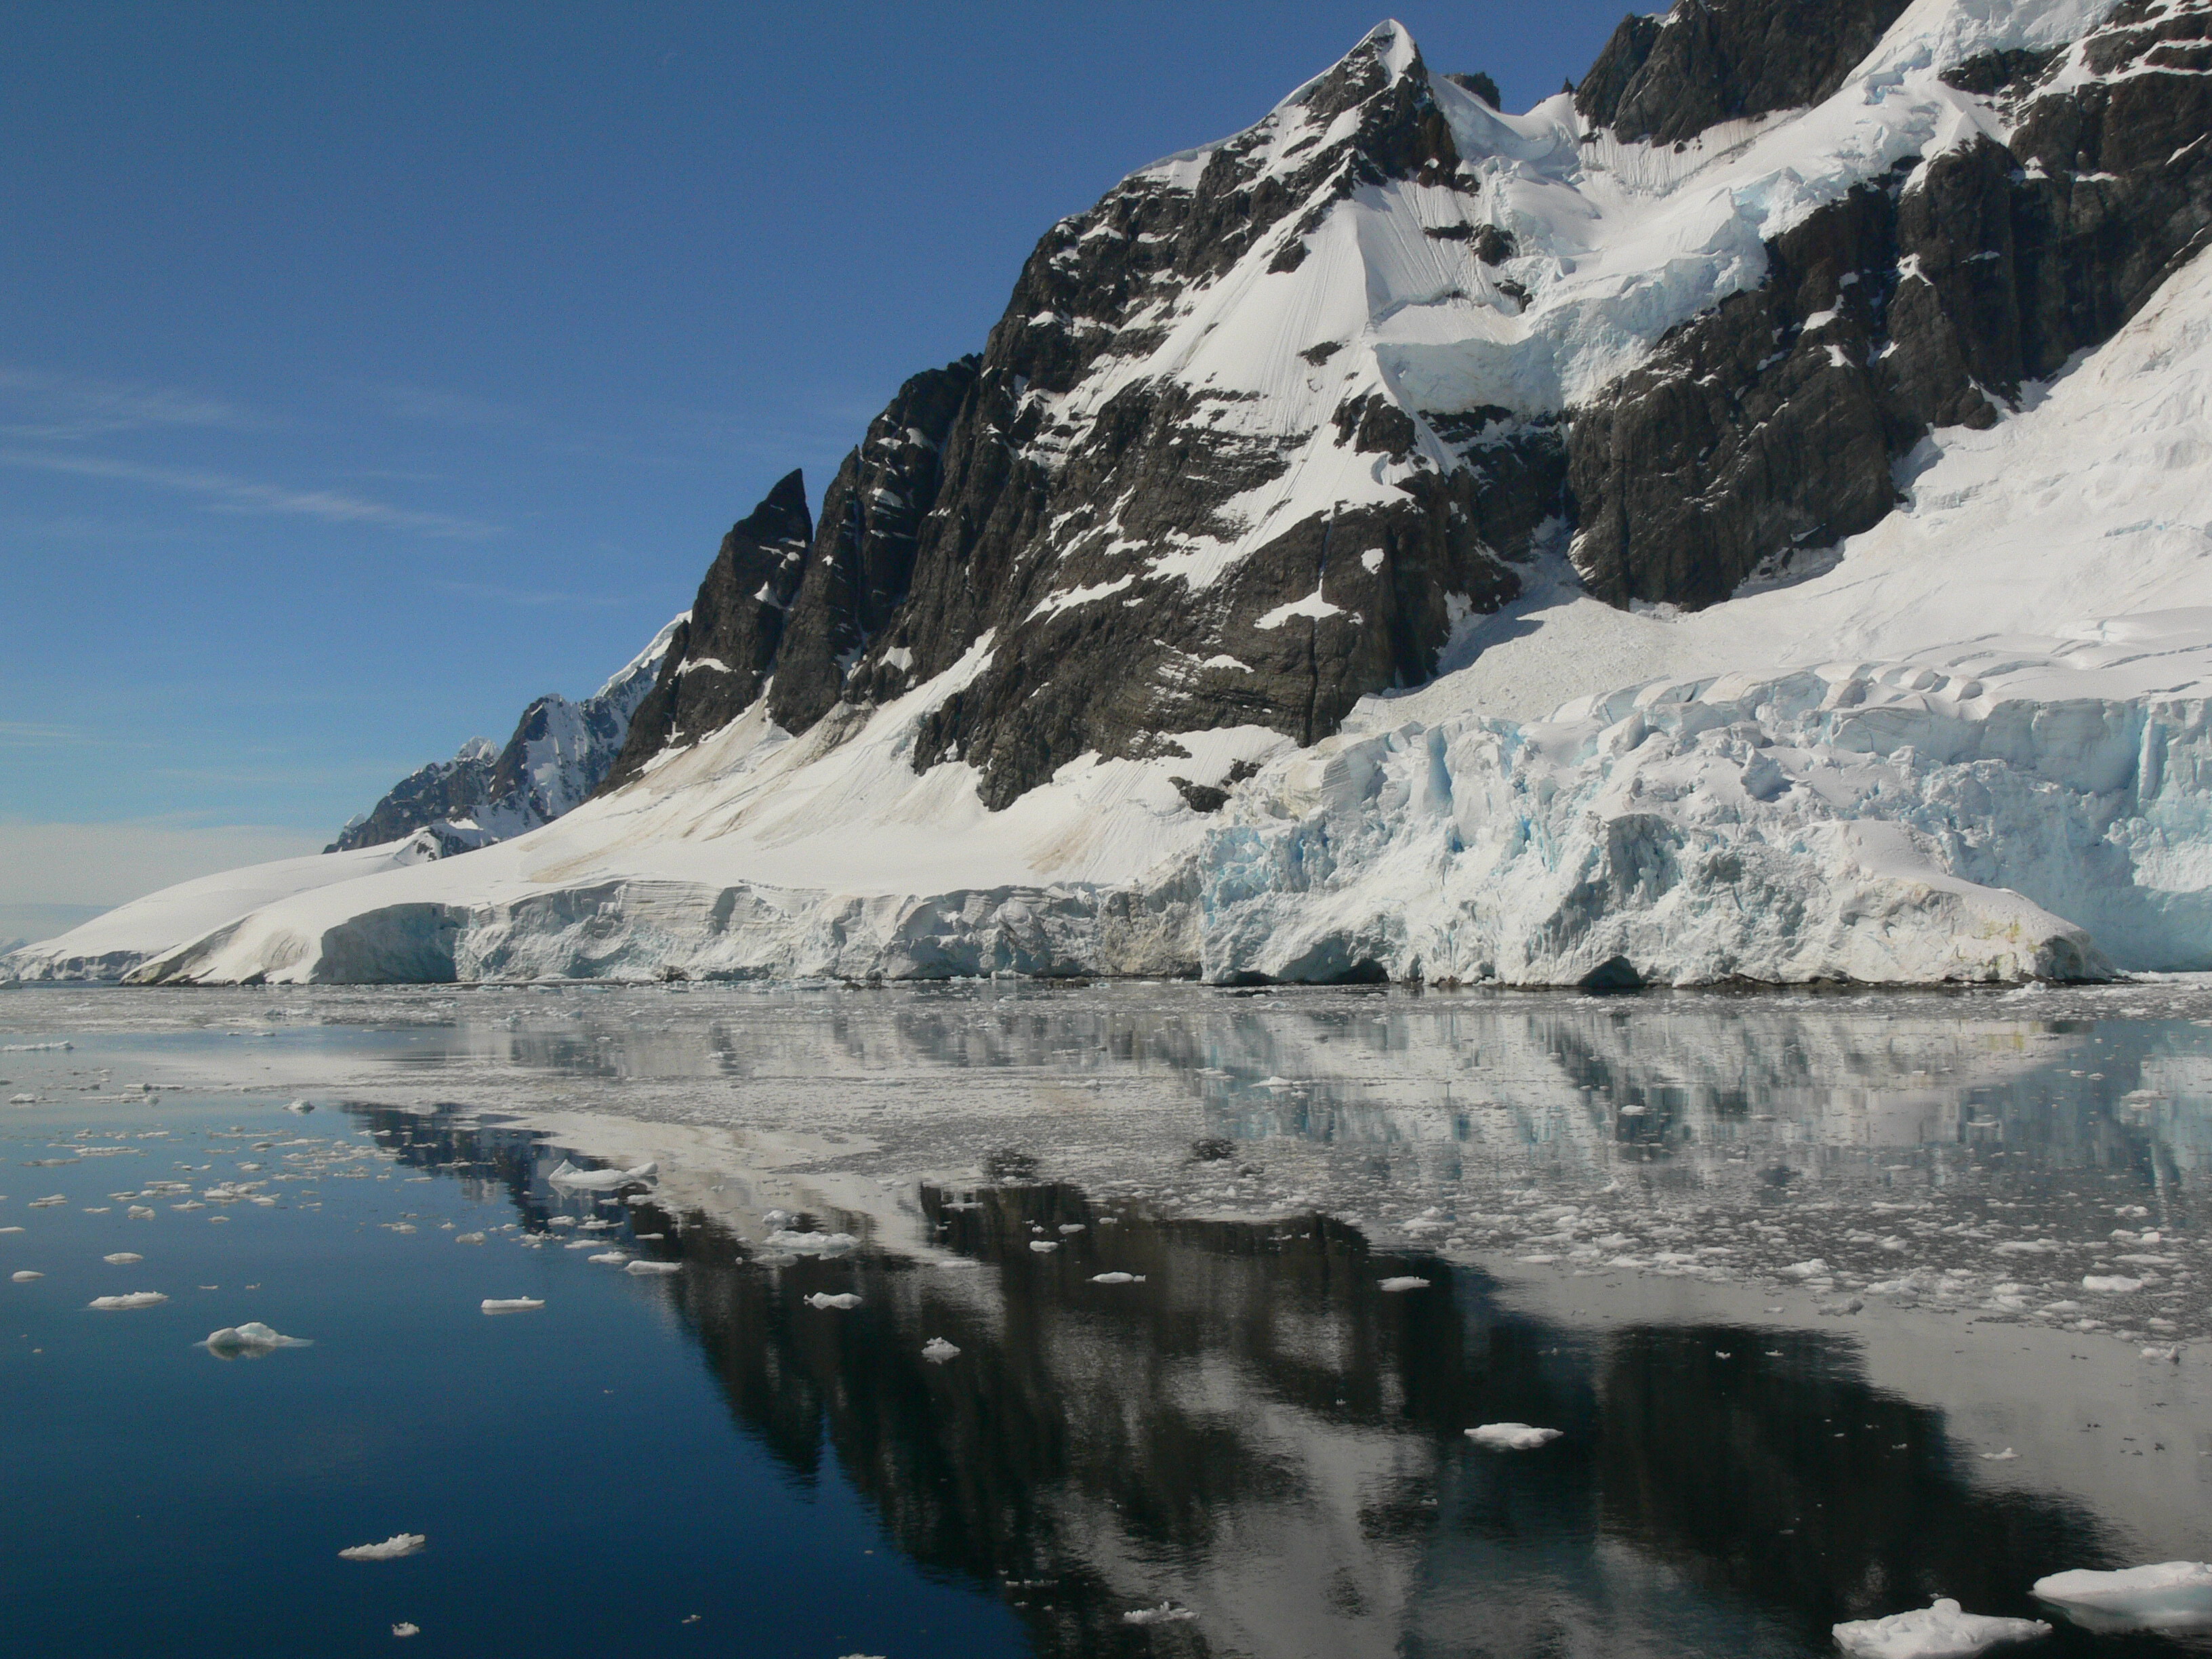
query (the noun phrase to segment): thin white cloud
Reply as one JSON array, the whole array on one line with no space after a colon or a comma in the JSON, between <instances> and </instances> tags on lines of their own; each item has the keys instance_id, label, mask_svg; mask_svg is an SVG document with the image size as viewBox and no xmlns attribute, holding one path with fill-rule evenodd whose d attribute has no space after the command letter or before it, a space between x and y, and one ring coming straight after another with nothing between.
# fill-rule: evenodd
<instances>
[{"instance_id":1,"label":"thin white cloud","mask_svg":"<svg viewBox=\"0 0 2212 1659\"><path fill-rule=\"evenodd\" d=\"M52 441L70 441L155 427L177 427L251 430L268 424L233 404L203 394L146 382L108 380L0 363L0 435Z\"/></svg>"},{"instance_id":2,"label":"thin white cloud","mask_svg":"<svg viewBox=\"0 0 2212 1659\"><path fill-rule=\"evenodd\" d=\"M82 733L66 727L34 723L0 720L0 748L44 746L62 744L81 744L86 740Z\"/></svg>"},{"instance_id":3,"label":"thin white cloud","mask_svg":"<svg viewBox=\"0 0 2212 1659\"><path fill-rule=\"evenodd\" d=\"M143 464L111 458L9 448L0 450L0 465L148 485L200 495L218 511L307 516L330 522L361 524L442 538L479 539L501 533L501 526L449 515L415 511L337 491L297 489L247 481L200 470Z\"/></svg>"}]
</instances>

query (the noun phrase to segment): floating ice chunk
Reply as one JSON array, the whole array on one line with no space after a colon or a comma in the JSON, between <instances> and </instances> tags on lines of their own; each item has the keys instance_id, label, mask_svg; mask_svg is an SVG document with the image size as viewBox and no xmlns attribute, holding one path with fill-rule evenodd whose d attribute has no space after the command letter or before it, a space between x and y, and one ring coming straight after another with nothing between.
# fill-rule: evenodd
<instances>
[{"instance_id":1,"label":"floating ice chunk","mask_svg":"<svg viewBox=\"0 0 2212 1659\"><path fill-rule=\"evenodd\" d=\"M392 1635L397 1638L411 1638L420 1633L420 1627L410 1621L401 1621L392 1626Z\"/></svg>"},{"instance_id":2,"label":"floating ice chunk","mask_svg":"<svg viewBox=\"0 0 2212 1659\"><path fill-rule=\"evenodd\" d=\"M125 1251L108 1254L102 1260L109 1265L132 1265L143 1262L143 1257L140 1254Z\"/></svg>"},{"instance_id":3,"label":"floating ice chunk","mask_svg":"<svg viewBox=\"0 0 2212 1659\"><path fill-rule=\"evenodd\" d=\"M283 1109L288 1112L298 1115L308 1114L314 1110L313 1104L305 1099L295 1099L287 1104Z\"/></svg>"},{"instance_id":4,"label":"floating ice chunk","mask_svg":"<svg viewBox=\"0 0 2212 1659\"><path fill-rule=\"evenodd\" d=\"M657 1175L657 1164L648 1162L628 1170L582 1170L565 1159L548 1178L553 1184L580 1190L611 1191L627 1185L649 1183Z\"/></svg>"},{"instance_id":5,"label":"floating ice chunk","mask_svg":"<svg viewBox=\"0 0 2212 1659\"><path fill-rule=\"evenodd\" d=\"M1967 1659L1997 1644L2027 1640L2051 1634L2051 1626L2041 1621L1970 1614L1954 1600L1939 1599L1930 1607L1875 1620L1838 1623L1832 1632L1838 1647L1855 1659Z\"/></svg>"},{"instance_id":6,"label":"floating ice chunk","mask_svg":"<svg viewBox=\"0 0 2212 1659\"><path fill-rule=\"evenodd\" d=\"M624 1272L635 1276L666 1275L681 1272L684 1266L683 1262L633 1260L627 1263Z\"/></svg>"},{"instance_id":7,"label":"floating ice chunk","mask_svg":"<svg viewBox=\"0 0 2212 1659\"><path fill-rule=\"evenodd\" d=\"M12 1273L11 1279L14 1283L27 1283L39 1280L44 1277L43 1273L34 1270L21 1270Z\"/></svg>"},{"instance_id":8,"label":"floating ice chunk","mask_svg":"<svg viewBox=\"0 0 2212 1659\"><path fill-rule=\"evenodd\" d=\"M797 1231L786 1229L780 1229L769 1233L765 1242L769 1247L794 1254L825 1255L839 1255L856 1248L859 1242L855 1237L842 1232L825 1233Z\"/></svg>"},{"instance_id":9,"label":"floating ice chunk","mask_svg":"<svg viewBox=\"0 0 2212 1659\"><path fill-rule=\"evenodd\" d=\"M606 1265L624 1265L631 1260L625 1253L619 1251L607 1251L588 1256L587 1261L593 1264Z\"/></svg>"},{"instance_id":10,"label":"floating ice chunk","mask_svg":"<svg viewBox=\"0 0 2212 1659\"><path fill-rule=\"evenodd\" d=\"M1478 1444L1498 1450L1526 1450L1537 1449L1561 1437L1563 1431L1550 1428L1533 1426L1519 1423L1498 1423L1471 1428L1466 1431L1468 1437Z\"/></svg>"},{"instance_id":11,"label":"floating ice chunk","mask_svg":"<svg viewBox=\"0 0 2212 1659\"><path fill-rule=\"evenodd\" d=\"M1802 1279L1826 1274L1831 1270L1824 1259L1814 1258L1808 1261L1784 1267L1779 1270L1782 1276Z\"/></svg>"},{"instance_id":12,"label":"floating ice chunk","mask_svg":"<svg viewBox=\"0 0 2212 1659\"><path fill-rule=\"evenodd\" d=\"M2143 1280L2119 1275L2087 1275L2081 1281L2083 1289L2095 1293L2112 1294L2130 1294L2143 1288Z\"/></svg>"},{"instance_id":13,"label":"floating ice chunk","mask_svg":"<svg viewBox=\"0 0 2212 1659\"><path fill-rule=\"evenodd\" d=\"M2142 1357L2147 1359L2160 1360L2179 1364L2184 1350L2179 1344L2161 1346L2154 1346L2143 1347L2141 1351Z\"/></svg>"},{"instance_id":14,"label":"floating ice chunk","mask_svg":"<svg viewBox=\"0 0 2212 1659\"><path fill-rule=\"evenodd\" d=\"M96 1297L88 1304L90 1309L100 1310L131 1310L152 1307L164 1304L169 1299L165 1293L142 1291Z\"/></svg>"},{"instance_id":15,"label":"floating ice chunk","mask_svg":"<svg viewBox=\"0 0 2212 1659\"><path fill-rule=\"evenodd\" d=\"M955 1345L940 1337L933 1337L922 1347L922 1357L932 1364L944 1364L959 1357L962 1351Z\"/></svg>"},{"instance_id":16,"label":"floating ice chunk","mask_svg":"<svg viewBox=\"0 0 2212 1659\"><path fill-rule=\"evenodd\" d=\"M2212 1626L2212 1563L2177 1561L2111 1571L2074 1570L2044 1577L2032 1586L2033 1595L2061 1608L2075 1622L2099 1632L2153 1629L2185 1629Z\"/></svg>"},{"instance_id":17,"label":"floating ice chunk","mask_svg":"<svg viewBox=\"0 0 2212 1659\"><path fill-rule=\"evenodd\" d=\"M312 1346L311 1340L283 1335L261 1322L249 1322L235 1328L223 1328L210 1333L201 1346L220 1357L256 1356L284 1348Z\"/></svg>"},{"instance_id":18,"label":"floating ice chunk","mask_svg":"<svg viewBox=\"0 0 2212 1659\"><path fill-rule=\"evenodd\" d=\"M474 1231L456 1234L453 1242L459 1244L473 1245L482 1245L487 1242L486 1234L481 1231Z\"/></svg>"},{"instance_id":19,"label":"floating ice chunk","mask_svg":"<svg viewBox=\"0 0 2212 1659\"><path fill-rule=\"evenodd\" d=\"M36 1097L27 1093L19 1093L10 1097L9 1103L12 1105L25 1106L35 1104Z\"/></svg>"},{"instance_id":20,"label":"floating ice chunk","mask_svg":"<svg viewBox=\"0 0 2212 1659\"><path fill-rule=\"evenodd\" d=\"M1079 1233L1086 1230L1085 1224L1062 1224L1058 1227L1058 1231L1063 1237Z\"/></svg>"},{"instance_id":21,"label":"floating ice chunk","mask_svg":"<svg viewBox=\"0 0 2212 1659\"><path fill-rule=\"evenodd\" d=\"M1430 1287L1431 1281L1426 1279L1413 1276L1397 1276L1378 1280L1379 1290L1389 1293L1397 1293Z\"/></svg>"},{"instance_id":22,"label":"floating ice chunk","mask_svg":"<svg viewBox=\"0 0 2212 1659\"><path fill-rule=\"evenodd\" d=\"M152 1219L156 1218L156 1212L149 1206L133 1205L126 1209L126 1218L136 1220L143 1219Z\"/></svg>"},{"instance_id":23,"label":"floating ice chunk","mask_svg":"<svg viewBox=\"0 0 2212 1659\"><path fill-rule=\"evenodd\" d=\"M1130 1625L1145 1626L1190 1621L1197 1617L1194 1610L1176 1607L1170 1603L1164 1602L1157 1607L1141 1608L1125 1612L1122 1616L1123 1622Z\"/></svg>"},{"instance_id":24,"label":"floating ice chunk","mask_svg":"<svg viewBox=\"0 0 2212 1659\"><path fill-rule=\"evenodd\" d=\"M1992 1462L2017 1461L2019 1455L2014 1449L2008 1447L2000 1451L1978 1454L1980 1460Z\"/></svg>"},{"instance_id":25,"label":"floating ice chunk","mask_svg":"<svg viewBox=\"0 0 2212 1659\"><path fill-rule=\"evenodd\" d=\"M816 1293L804 1298L806 1304L818 1310L848 1310L861 1305L862 1297L848 1292L836 1294Z\"/></svg>"},{"instance_id":26,"label":"floating ice chunk","mask_svg":"<svg viewBox=\"0 0 2212 1659\"><path fill-rule=\"evenodd\" d=\"M1145 1281L1145 1276L1121 1271L1113 1271L1092 1275L1091 1282L1104 1285L1118 1285Z\"/></svg>"},{"instance_id":27,"label":"floating ice chunk","mask_svg":"<svg viewBox=\"0 0 2212 1659\"><path fill-rule=\"evenodd\" d=\"M1029 1247L1033 1252L1048 1253L1056 1250L1059 1247L1058 1241L1039 1240L1030 1240Z\"/></svg>"},{"instance_id":28,"label":"floating ice chunk","mask_svg":"<svg viewBox=\"0 0 2212 1659\"><path fill-rule=\"evenodd\" d=\"M65 1194L56 1194L30 1201L28 1207L53 1207L64 1205L68 1201Z\"/></svg>"},{"instance_id":29,"label":"floating ice chunk","mask_svg":"<svg viewBox=\"0 0 2212 1659\"><path fill-rule=\"evenodd\" d=\"M501 1315L540 1310L545 1305L542 1299L526 1297L486 1298L480 1303L481 1310L487 1315Z\"/></svg>"},{"instance_id":30,"label":"floating ice chunk","mask_svg":"<svg viewBox=\"0 0 2212 1659\"><path fill-rule=\"evenodd\" d=\"M343 1549L338 1553L339 1559L359 1561L379 1561L399 1559L419 1553L427 1546L427 1535L401 1533L380 1541Z\"/></svg>"}]
</instances>

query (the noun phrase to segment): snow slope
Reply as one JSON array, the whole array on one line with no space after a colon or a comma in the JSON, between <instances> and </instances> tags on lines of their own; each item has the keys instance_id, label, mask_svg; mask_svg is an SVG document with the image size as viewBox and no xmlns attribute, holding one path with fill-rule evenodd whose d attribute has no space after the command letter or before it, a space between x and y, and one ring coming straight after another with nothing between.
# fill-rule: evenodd
<instances>
[{"instance_id":1,"label":"snow slope","mask_svg":"<svg viewBox=\"0 0 2212 1659\"><path fill-rule=\"evenodd\" d=\"M1342 735L1262 775L1196 860L1209 878L1207 973L1312 975L1373 961L1399 974L1571 982L1617 955L1656 979L2003 978L2094 969L2212 966L2212 517L2203 472L2212 446L2212 265L2199 258L2111 343L1989 432L1947 431L1916 455L1906 507L1847 544L1826 574L1686 616L1620 612L1555 586L1470 629L1457 653L1473 662L1413 694L1364 703Z\"/></svg>"},{"instance_id":2,"label":"snow slope","mask_svg":"<svg viewBox=\"0 0 2212 1659\"><path fill-rule=\"evenodd\" d=\"M197 938L264 906L321 887L345 884L380 872L409 868L436 860L441 853L434 839L427 833L372 848L285 860L219 873L182 883L115 908L53 939L21 947L0 959L0 973L17 978L118 979L176 940Z\"/></svg>"}]
</instances>

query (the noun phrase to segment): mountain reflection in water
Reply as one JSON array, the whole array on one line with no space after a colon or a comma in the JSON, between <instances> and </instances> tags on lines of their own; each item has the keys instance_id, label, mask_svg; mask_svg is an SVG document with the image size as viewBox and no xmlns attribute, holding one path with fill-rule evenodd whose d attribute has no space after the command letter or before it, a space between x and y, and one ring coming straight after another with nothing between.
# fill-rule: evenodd
<instances>
[{"instance_id":1,"label":"mountain reflection in water","mask_svg":"<svg viewBox=\"0 0 2212 1659\"><path fill-rule=\"evenodd\" d=\"M1626 1324L1589 1336L1504 1307L1486 1274L1418 1254L1376 1252L1357 1230L1310 1215L1270 1224L1164 1218L1059 1184L922 1194L940 1261L864 1249L838 1258L763 1257L714 1223L635 1206L630 1229L667 1237L635 1247L686 1262L667 1290L738 1420L801 1482L832 1457L925 1571L998 1590L1045 1654L1470 1655L1815 1654L1831 1650L1830 1626L1956 1595L1978 1612L2035 1616L2026 1586L2063 1567L2124 1565L2124 1546L2085 1506L1968 1480L1939 1413L1869 1387L1848 1334L1689 1324ZM408 1160L506 1184L530 1220L565 1201L543 1184L556 1154L532 1136L373 1110L381 1140ZM1565 1437L1533 1454L1483 1451L1463 1431L1497 1420L1552 1425ZM2097 1640L2098 1652L2182 1650L2172 1638ZM1125 1613L1171 1601L1192 1620L1135 1626ZM2089 1652L2093 1638L2063 1626L2045 1653ZM808 1306L807 1295L852 1291L863 1300L848 1311ZM942 1365L923 1358L923 1344L941 1336L961 1351ZM1385 1292L1380 1281L1404 1274L1430 1280L1426 1289ZM1108 1270L1143 1275L1142 1283L1095 1284Z\"/></svg>"}]
</instances>

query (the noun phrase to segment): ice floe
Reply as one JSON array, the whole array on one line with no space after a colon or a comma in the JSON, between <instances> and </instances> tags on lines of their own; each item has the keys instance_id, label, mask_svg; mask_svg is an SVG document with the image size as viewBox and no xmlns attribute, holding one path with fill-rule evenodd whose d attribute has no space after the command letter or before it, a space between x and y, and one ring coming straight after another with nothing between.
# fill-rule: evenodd
<instances>
[{"instance_id":1,"label":"ice floe","mask_svg":"<svg viewBox=\"0 0 2212 1659\"><path fill-rule=\"evenodd\" d=\"M2041 1621L1966 1613L1956 1600L1939 1599L1929 1607L1874 1620L1838 1623L1832 1632L1838 1648L1854 1659L1969 1659L1997 1644L2027 1640L2051 1635L2052 1626Z\"/></svg>"},{"instance_id":2,"label":"ice floe","mask_svg":"<svg viewBox=\"0 0 2212 1659\"><path fill-rule=\"evenodd\" d=\"M543 1299L526 1297L485 1298L480 1304L481 1310L487 1315L501 1315L540 1310L545 1305Z\"/></svg>"},{"instance_id":3,"label":"ice floe","mask_svg":"<svg viewBox=\"0 0 2212 1659\"><path fill-rule=\"evenodd\" d=\"M167 1294L153 1291L139 1291L95 1297L88 1305L90 1309L105 1311L139 1310L160 1305L170 1300Z\"/></svg>"},{"instance_id":4,"label":"ice floe","mask_svg":"<svg viewBox=\"0 0 2212 1659\"><path fill-rule=\"evenodd\" d=\"M1476 1443L1493 1449L1518 1451L1538 1449L1562 1437L1563 1431L1553 1428L1534 1426L1521 1423L1504 1422L1477 1426L1466 1431L1467 1437Z\"/></svg>"},{"instance_id":5,"label":"ice floe","mask_svg":"<svg viewBox=\"0 0 2212 1659\"><path fill-rule=\"evenodd\" d=\"M578 1190L610 1192L629 1185L650 1184L657 1175L657 1164L651 1161L628 1170L582 1170L565 1159L547 1178L554 1184Z\"/></svg>"},{"instance_id":6,"label":"ice floe","mask_svg":"<svg viewBox=\"0 0 2212 1659\"><path fill-rule=\"evenodd\" d=\"M257 1356L285 1348L312 1346L311 1340L287 1336L260 1322L249 1322L240 1326L216 1329L199 1345L220 1357Z\"/></svg>"},{"instance_id":7,"label":"ice floe","mask_svg":"<svg viewBox=\"0 0 2212 1659\"><path fill-rule=\"evenodd\" d=\"M2072 1621L2093 1631L2112 1632L2132 1630L2212 1628L2212 1563L2183 1560L2114 1571L2073 1570L2046 1577L2033 1584L2033 1595L2062 1609Z\"/></svg>"}]
</instances>

